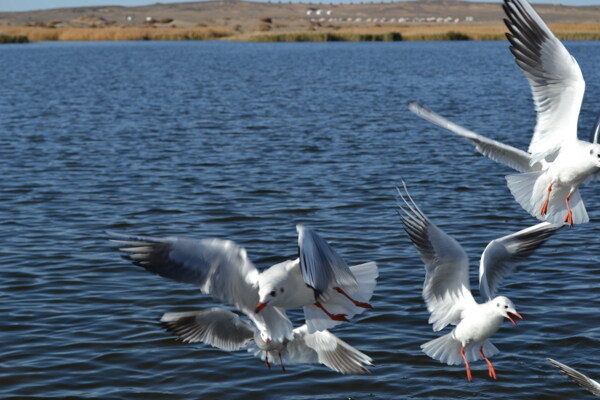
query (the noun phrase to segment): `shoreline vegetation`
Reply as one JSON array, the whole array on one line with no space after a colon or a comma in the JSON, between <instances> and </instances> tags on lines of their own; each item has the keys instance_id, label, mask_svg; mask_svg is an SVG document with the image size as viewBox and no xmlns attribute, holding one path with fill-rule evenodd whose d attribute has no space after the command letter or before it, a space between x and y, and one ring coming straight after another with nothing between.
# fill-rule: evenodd
<instances>
[{"instance_id":1,"label":"shoreline vegetation","mask_svg":"<svg viewBox=\"0 0 600 400\"><path fill-rule=\"evenodd\" d=\"M276 32L261 32L241 33L233 29L217 26L201 26L190 28L167 27L163 28L147 27L67 27L61 28L17 26L0 26L0 43L24 43L50 41L131 41L154 40L225 40L255 42L293 42L360 41L413 41L417 40L428 41L453 40L505 40L506 29L501 25L414 25L400 25L396 26L361 28L348 28L321 30L311 30ZM600 24L557 24L550 27L560 40L600 40Z\"/></svg>"}]
</instances>

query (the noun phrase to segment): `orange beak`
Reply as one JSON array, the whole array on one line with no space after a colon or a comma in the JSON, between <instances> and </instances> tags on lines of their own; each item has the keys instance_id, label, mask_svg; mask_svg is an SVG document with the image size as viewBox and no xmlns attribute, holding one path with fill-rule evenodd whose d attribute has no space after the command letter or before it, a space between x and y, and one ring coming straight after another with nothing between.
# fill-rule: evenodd
<instances>
[{"instance_id":1,"label":"orange beak","mask_svg":"<svg viewBox=\"0 0 600 400\"><path fill-rule=\"evenodd\" d=\"M519 317L517 318L523 319L523 318L519 313L515 312L507 312L507 318L512 322L515 327L519 327L518 326L514 318L515 317Z\"/></svg>"},{"instance_id":2,"label":"orange beak","mask_svg":"<svg viewBox=\"0 0 600 400\"><path fill-rule=\"evenodd\" d=\"M263 302L259 302L255 309L255 313L258 313L268 305L268 302L262 303Z\"/></svg>"}]
</instances>

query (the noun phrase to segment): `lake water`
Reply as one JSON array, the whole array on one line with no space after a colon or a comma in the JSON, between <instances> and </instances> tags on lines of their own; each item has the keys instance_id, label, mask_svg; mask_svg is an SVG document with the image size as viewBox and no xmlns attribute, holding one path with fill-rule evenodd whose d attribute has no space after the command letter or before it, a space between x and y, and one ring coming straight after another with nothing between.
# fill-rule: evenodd
<instances>
[{"instance_id":1,"label":"lake water","mask_svg":"<svg viewBox=\"0 0 600 400\"><path fill-rule=\"evenodd\" d=\"M279 44L214 42L113 42L109 43L48 43L0 46L0 317L0 392L2 398L203 399L395 399L400 398L545 399L584 398L583 391L556 371L544 358L552 357L600 379L600 212L597 183L582 187L592 223L562 230L507 279L498 292L511 298L524 318L517 329L507 322L491 340L502 352L493 358L499 380L489 379L485 362L473 362L474 382L467 382L463 367L439 364L421 352L419 345L438 336L427 323L429 316L420 294L425 269L403 230L396 210L395 187L404 179L416 201L436 224L459 240L471 256L471 277L475 288L479 255L488 242L536 222L515 203L503 178L510 170L476 154L470 144L410 114L405 103L417 99L461 125L526 150L536 119L526 79L515 65L505 42L315 43ZM335 334L371 356L377 365L368 376L342 376L320 365L289 365L284 375L246 352L229 353L201 344L187 345L175 340L157 324L163 312L201 309L218 304L193 287L162 279L122 260L105 239L105 230L139 234L229 238L244 246L259 268L296 256L296 223L314 227L351 264L377 260L381 273L372 304L376 308L333 330ZM586 140L600 106L600 42L571 42L566 45L582 67L588 90L580 123ZM297 325L303 320L299 309L289 313Z\"/></svg>"}]
</instances>

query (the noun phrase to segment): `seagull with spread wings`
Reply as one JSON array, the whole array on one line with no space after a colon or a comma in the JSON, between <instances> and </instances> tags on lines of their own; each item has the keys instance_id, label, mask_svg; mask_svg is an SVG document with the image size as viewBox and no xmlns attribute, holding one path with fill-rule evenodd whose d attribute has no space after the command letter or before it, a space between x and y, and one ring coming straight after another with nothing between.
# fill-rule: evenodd
<instances>
[{"instance_id":1,"label":"seagull with spread wings","mask_svg":"<svg viewBox=\"0 0 600 400\"><path fill-rule=\"evenodd\" d=\"M422 350L434 359L450 365L465 364L467 380L473 380L469 362L483 359L487 363L489 376L496 379L497 375L489 358L500 351L488 340L500 327L505 317L517 326L515 318L522 318L515 308L511 300L503 296L495 296L496 289L505 276L512 271L516 263L530 254L552 235L561 226L544 222L504 237L494 240L488 244L481 256L479 275L479 290L484 302L477 303L469 288L469 262L467 254L460 244L431 222L413 201L405 187L406 194L398 192L405 205L400 205L402 221L406 232L418 251L425 265L426 272L422 295L430 314L429 323L433 325L433 330L437 332L449 325L456 325L450 333L421 345Z\"/></svg>"},{"instance_id":2,"label":"seagull with spread wings","mask_svg":"<svg viewBox=\"0 0 600 400\"><path fill-rule=\"evenodd\" d=\"M344 374L370 373L366 366L372 366L372 359L326 330L309 333L306 324L294 329L291 338L280 341L270 340L255 326L244 321L236 314L228 310L214 307L210 309L187 312L165 313L160 321L165 328L186 343L196 343L201 342L226 351L235 351L245 349L249 352L261 358L270 370L271 362L279 362L282 372L286 372L284 364L297 364L301 363L322 364L337 372Z\"/></svg>"},{"instance_id":3,"label":"seagull with spread wings","mask_svg":"<svg viewBox=\"0 0 600 400\"><path fill-rule=\"evenodd\" d=\"M510 49L530 85L537 114L537 123L527 152L485 137L451 122L425 107L416 103L409 103L409 109L419 116L469 140L479 152L497 162L503 163L521 173L506 176L509 189L519 204L534 217L556 224L565 223L571 225L588 222L589 218L578 188L581 183L598 176L600 169L600 118L596 121L593 131L593 142L578 140L577 125L585 89L585 83L579 65L526 0L504 0L503 7L507 17L504 21L510 32L507 37L511 44Z\"/></svg>"},{"instance_id":4,"label":"seagull with spread wings","mask_svg":"<svg viewBox=\"0 0 600 400\"><path fill-rule=\"evenodd\" d=\"M160 276L180 282L197 285L201 291L237 308L249 317L266 339L280 342L293 339L293 326L285 312L286 308L303 307L308 331L312 333L328 329L372 307L368 302L372 296L378 274L377 263L371 262L349 267L331 246L312 230L298 224L298 259L284 261L259 272L247 256L246 250L229 240L174 237L161 238L125 235L109 232L112 242L125 246L118 249L125 253L124 258Z\"/></svg>"}]
</instances>

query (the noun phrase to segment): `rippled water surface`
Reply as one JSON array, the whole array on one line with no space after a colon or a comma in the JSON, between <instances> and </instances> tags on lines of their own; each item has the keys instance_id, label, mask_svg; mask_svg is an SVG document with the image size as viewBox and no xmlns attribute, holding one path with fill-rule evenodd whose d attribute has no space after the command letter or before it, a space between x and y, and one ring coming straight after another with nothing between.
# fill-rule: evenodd
<instances>
[{"instance_id":1,"label":"rippled water surface","mask_svg":"<svg viewBox=\"0 0 600 400\"><path fill-rule=\"evenodd\" d=\"M265 44L214 42L124 42L120 43L50 43L1 46L0 51L0 287L0 391L2 398L205 399L385 399L398 398L547 399L582 398L586 395L545 361L550 356L598 378L600 327L600 203L597 183L582 188L592 223L561 231L505 281L499 292L510 297L525 319L517 329L507 322L492 340L502 353L493 358L499 380L489 379L485 362L473 363L474 382L468 383L462 366L444 366L421 353L419 345L438 336L427 323L429 316L420 294L425 269L403 231L396 210L395 187L404 178L417 202L436 224L459 240L471 256L473 284L477 279L478 256L489 241L535 223L510 196L503 176L512 171L477 155L468 143L415 117L405 108L408 100L418 100L469 128L526 150L536 118L528 87L504 42ZM379 283L372 301L374 308L333 332L372 357L377 365L368 376L342 376L320 365L290 365L284 375L245 352L229 353L201 344L187 345L175 340L157 324L163 312L202 309L216 304L195 288L162 279L122 260L106 241L105 230L142 234L230 238L245 247L256 265L263 268L296 255L296 223L316 228L351 265L374 260L380 265ZM585 139L600 106L600 42L566 43L583 70L588 90L580 123ZM303 320L299 310L289 313L297 325Z\"/></svg>"}]
</instances>

